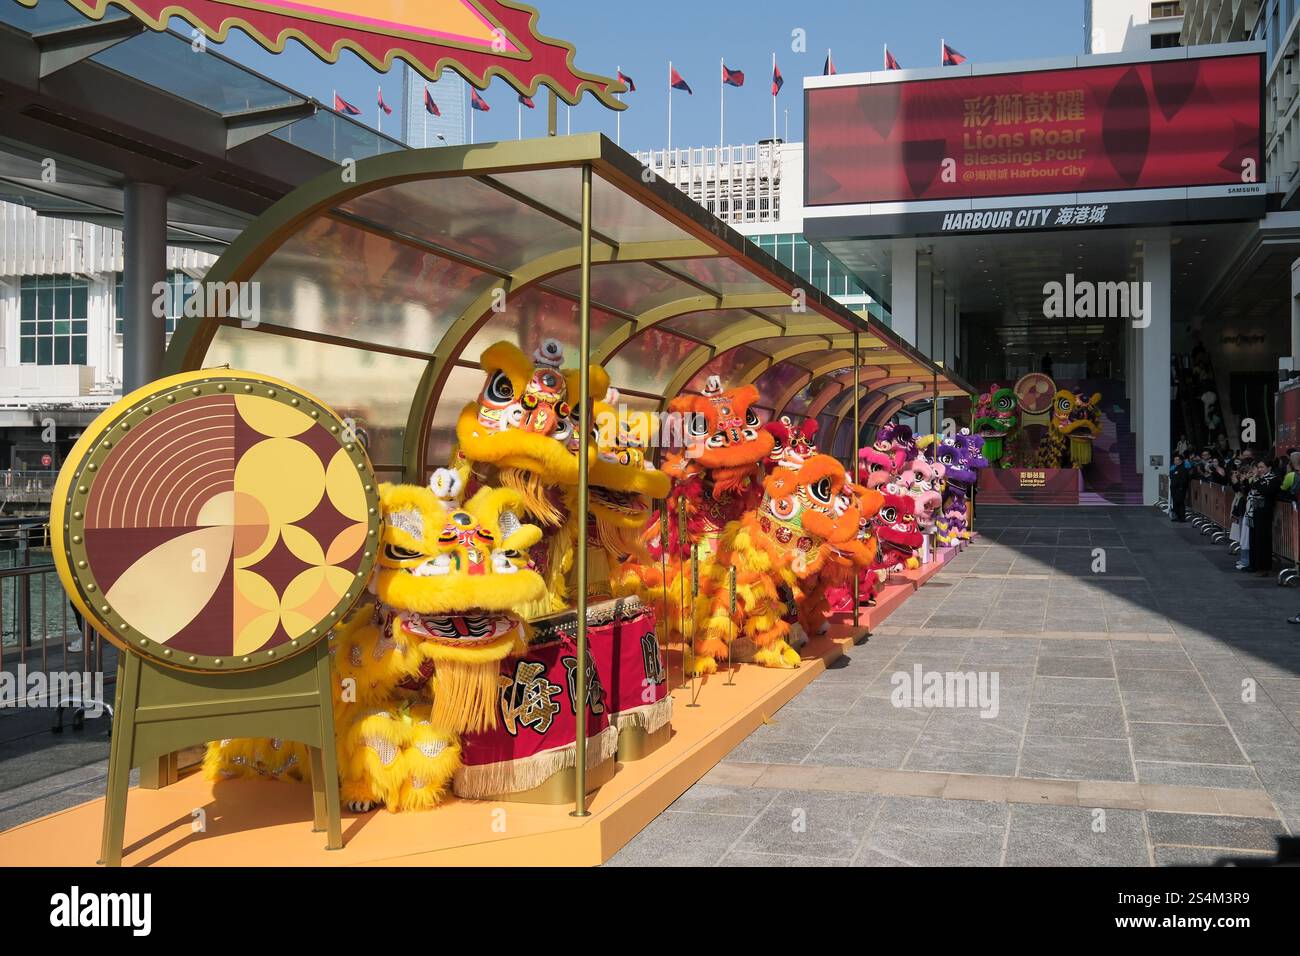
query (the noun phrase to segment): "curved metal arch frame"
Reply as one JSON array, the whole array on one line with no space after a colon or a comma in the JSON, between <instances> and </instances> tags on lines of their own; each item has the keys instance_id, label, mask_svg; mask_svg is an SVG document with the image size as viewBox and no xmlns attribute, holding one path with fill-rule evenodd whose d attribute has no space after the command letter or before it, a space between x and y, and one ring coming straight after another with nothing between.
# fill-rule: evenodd
<instances>
[{"instance_id":1,"label":"curved metal arch frame","mask_svg":"<svg viewBox=\"0 0 1300 956\"><path fill-rule=\"evenodd\" d=\"M800 315L791 319L781 334L773 335L765 319L733 325L723 330L692 352L678 371L665 387L661 409L669 398L681 392L686 386L708 363L730 351L760 340L765 340L833 334L823 323L830 324L824 317Z\"/></svg>"},{"instance_id":2,"label":"curved metal arch frame","mask_svg":"<svg viewBox=\"0 0 1300 956\"><path fill-rule=\"evenodd\" d=\"M874 382L871 389L861 398L865 398L873 393L887 392L896 386L920 384L924 387L925 383L919 382L916 376L897 376ZM828 412L837 421L846 416L850 409L853 397L851 393L847 394L841 393L838 399ZM898 392L888 392L892 395L902 394Z\"/></svg>"},{"instance_id":3,"label":"curved metal arch frame","mask_svg":"<svg viewBox=\"0 0 1300 956\"><path fill-rule=\"evenodd\" d=\"M609 335L593 350L592 361L600 365L610 359L640 335L679 317L705 312L739 310L745 311L787 305L790 297L767 293L739 293L716 295L702 294L666 303L638 314L628 326ZM775 330L767 337L774 337L783 333L784 328L775 321L755 312L752 317L766 323L769 330Z\"/></svg>"},{"instance_id":4,"label":"curved metal arch frame","mask_svg":"<svg viewBox=\"0 0 1300 956\"><path fill-rule=\"evenodd\" d=\"M249 281L281 245L318 217L330 216L357 228L383 228L363 221L354 221L339 208L367 192L411 182L468 177L496 186L484 177L515 172L561 168L598 171L610 186L672 224L680 236L669 241L616 244L593 229L590 241L591 263L658 262L689 258L724 259L744 263L743 270L772 287L765 293L710 294L708 286L666 268L684 284L699 287L703 295L661 306L634 317L614 309L606 310L626 321L617 343L607 339L597 350L603 360L637 335L676 315L721 308L767 309L792 303L792 290L807 284L767 254L751 248L741 236L715 220L660 177L646 177L635 161L598 133L580 136L390 153L356 162L349 180L341 184L339 170L327 172L285 196L235 239L205 278L209 283ZM442 335L410 400L401 464L408 478L422 478L435 401L464 347L489 316L500 294L513 295L580 265L581 246L567 248L509 270L393 230L390 238L467 266L494 278ZM758 324L733 325L699 346L672 384L679 388L713 358L750 341L808 335L830 336L860 334L865 343L881 342L897 363L931 368L930 362L908 343L870 327L862 316L847 311L818 289L807 289L806 313L793 315L790 323L754 311ZM219 328L236 320L218 313L181 324L163 362L169 372L200 367ZM364 350L372 343L268 325L265 329ZM567 227L576 226L558 209L538 208ZM776 362L761 359L744 373L755 377Z\"/></svg>"},{"instance_id":5,"label":"curved metal arch frame","mask_svg":"<svg viewBox=\"0 0 1300 956\"><path fill-rule=\"evenodd\" d=\"M853 387L853 367L843 370L831 379L812 401L804 413L805 417L817 417L825 410L826 406L838 396L842 396L846 392L851 392ZM863 367L878 373L869 378L863 378L859 372L858 385L870 383L872 389L900 380L900 377L890 375L888 367L878 366Z\"/></svg>"},{"instance_id":6,"label":"curved metal arch frame","mask_svg":"<svg viewBox=\"0 0 1300 956\"><path fill-rule=\"evenodd\" d=\"M839 355L830 357L813 368L814 374L797 385L793 383L781 397L781 408L779 414L786 414L789 405L800 392L827 373L835 373L812 399L806 410L799 414L803 417L814 417L822 412L826 404L849 387L849 383L842 380L850 378L855 368L851 360ZM876 384L882 380L894 380L909 377L896 375L896 365L888 363L862 363L856 367L871 373L869 378L858 377L859 385L865 380Z\"/></svg>"},{"instance_id":7,"label":"curved metal arch frame","mask_svg":"<svg viewBox=\"0 0 1300 956\"><path fill-rule=\"evenodd\" d=\"M846 369L842 359L837 356L824 359L810 367L805 367L805 372L781 393L773 404L774 414L779 417L788 413L788 408L791 402L806 388L820 377L830 372ZM883 366L863 366L864 369L879 369ZM806 413L801 413L801 417L806 417Z\"/></svg>"},{"instance_id":8,"label":"curved metal arch frame","mask_svg":"<svg viewBox=\"0 0 1300 956\"><path fill-rule=\"evenodd\" d=\"M791 325L780 335L742 335L732 326L701 347L688 358L679 372L665 389L665 401L685 387L707 364L730 351L758 341L785 338L806 338L815 336L828 341L827 347L807 342L790 346L790 352L779 359L766 354L749 365L734 381L738 384L749 384L765 371L797 355L832 349L837 353L827 363L827 369L853 368L853 356L848 351L853 345L853 333L838 334L816 329ZM810 374L807 378L801 376L799 385L787 390L773 406L773 413L779 418L792 398L817 375ZM897 362L864 364L859 367L866 369L878 368L887 370L892 364L905 365L914 364L908 356L896 356Z\"/></svg>"},{"instance_id":9,"label":"curved metal arch frame","mask_svg":"<svg viewBox=\"0 0 1300 956\"><path fill-rule=\"evenodd\" d=\"M496 312L495 305L581 265L582 249L580 245L529 262L504 279L499 280L483 290L444 333L419 383L409 412L403 447L403 467L407 477L420 476L426 467L428 438L434 414L436 401L467 345ZM617 246L591 244L591 265L593 269L602 264L661 261L716 256L717 251L697 240L676 240L668 242L631 243ZM600 364L593 354L591 363Z\"/></svg>"},{"instance_id":10,"label":"curved metal arch frame","mask_svg":"<svg viewBox=\"0 0 1300 956\"><path fill-rule=\"evenodd\" d=\"M880 397L884 402L925 389L927 384L907 379L884 385L879 383L859 400L859 404L864 401L869 403L873 397ZM852 406L854 396L850 394L838 405L834 415L834 424L826 443L826 447L833 447L847 412ZM868 421L872 413L881 406L868 404L865 409L860 408L859 415L861 420Z\"/></svg>"},{"instance_id":11,"label":"curved metal arch frame","mask_svg":"<svg viewBox=\"0 0 1300 956\"><path fill-rule=\"evenodd\" d=\"M752 384L766 372L801 355L840 348L838 344L838 336L818 336L821 342L804 342L783 347L753 363L734 379L737 385Z\"/></svg>"}]
</instances>

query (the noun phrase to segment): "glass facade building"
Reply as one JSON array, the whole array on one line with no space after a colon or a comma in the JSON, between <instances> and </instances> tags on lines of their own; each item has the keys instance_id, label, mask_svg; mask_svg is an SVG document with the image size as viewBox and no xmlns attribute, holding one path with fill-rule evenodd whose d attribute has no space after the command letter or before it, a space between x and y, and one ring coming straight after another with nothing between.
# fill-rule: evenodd
<instances>
[{"instance_id":1,"label":"glass facade building","mask_svg":"<svg viewBox=\"0 0 1300 956\"><path fill-rule=\"evenodd\" d=\"M466 114L468 98L465 81L450 70L446 71L439 80L431 82L407 65L403 64L403 92L401 106L401 139L411 147L422 148L426 146L463 145L467 142L467 125ZM427 88L442 116L433 116L425 108L424 94Z\"/></svg>"}]
</instances>

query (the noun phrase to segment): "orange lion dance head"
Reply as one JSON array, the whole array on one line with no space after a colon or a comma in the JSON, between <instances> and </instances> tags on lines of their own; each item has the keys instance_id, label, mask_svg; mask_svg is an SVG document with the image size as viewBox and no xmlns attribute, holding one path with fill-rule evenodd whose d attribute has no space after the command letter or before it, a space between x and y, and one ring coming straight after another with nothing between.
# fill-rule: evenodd
<instances>
[{"instance_id":1,"label":"orange lion dance head","mask_svg":"<svg viewBox=\"0 0 1300 956\"><path fill-rule=\"evenodd\" d=\"M678 396L669 403L669 410L683 416L684 458L692 460L712 478L715 495L739 488L747 475L753 475L756 464L767 459L773 448L774 439L771 433L763 429L757 413L753 408L759 397L758 389L752 384L724 392L717 376L711 376L702 394Z\"/></svg>"}]
</instances>

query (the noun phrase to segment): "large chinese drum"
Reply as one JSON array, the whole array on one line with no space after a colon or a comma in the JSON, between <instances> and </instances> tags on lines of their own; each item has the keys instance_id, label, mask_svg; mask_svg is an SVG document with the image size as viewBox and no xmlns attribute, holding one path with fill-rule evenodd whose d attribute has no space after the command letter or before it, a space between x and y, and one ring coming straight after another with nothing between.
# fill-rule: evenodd
<instances>
[{"instance_id":1,"label":"large chinese drum","mask_svg":"<svg viewBox=\"0 0 1300 956\"><path fill-rule=\"evenodd\" d=\"M483 732L462 735L462 767L456 774L453 787L457 797L555 804L572 801L578 712L576 688L578 657L574 636L560 628L547 629L541 642L530 644L524 655L503 660L500 664L497 727ZM582 710L586 725L587 789L595 789L613 777L618 731L610 724L606 691L589 654L587 661L587 701Z\"/></svg>"}]
</instances>

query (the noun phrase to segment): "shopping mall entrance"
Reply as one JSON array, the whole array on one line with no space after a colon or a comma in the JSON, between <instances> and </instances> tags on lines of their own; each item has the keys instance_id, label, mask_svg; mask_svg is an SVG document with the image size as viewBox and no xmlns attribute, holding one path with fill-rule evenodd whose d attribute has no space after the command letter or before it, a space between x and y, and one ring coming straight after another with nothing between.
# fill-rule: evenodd
<instances>
[{"instance_id":1,"label":"shopping mall entrance","mask_svg":"<svg viewBox=\"0 0 1300 956\"><path fill-rule=\"evenodd\" d=\"M1224 412L1235 372L1277 372L1277 357L1291 351L1273 332L1285 324L1241 305L1262 299L1250 280L1265 257L1245 261L1243 251L1267 246L1268 183L1259 181L1259 52L1245 47L1239 56L1192 48L1142 57L1085 57L991 68L900 71L807 79L805 231L810 242L839 261L888 308L894 331L974 385L974 396L945 400L937 422L918 409L920 429L970 427L984 435L991 464L980 481L989 502L1073 504L1153 504L1176 441L1233 432L1238 422ZM1252 408L1272 402L1255 387Z\"/></svg>"}]
</instances>

